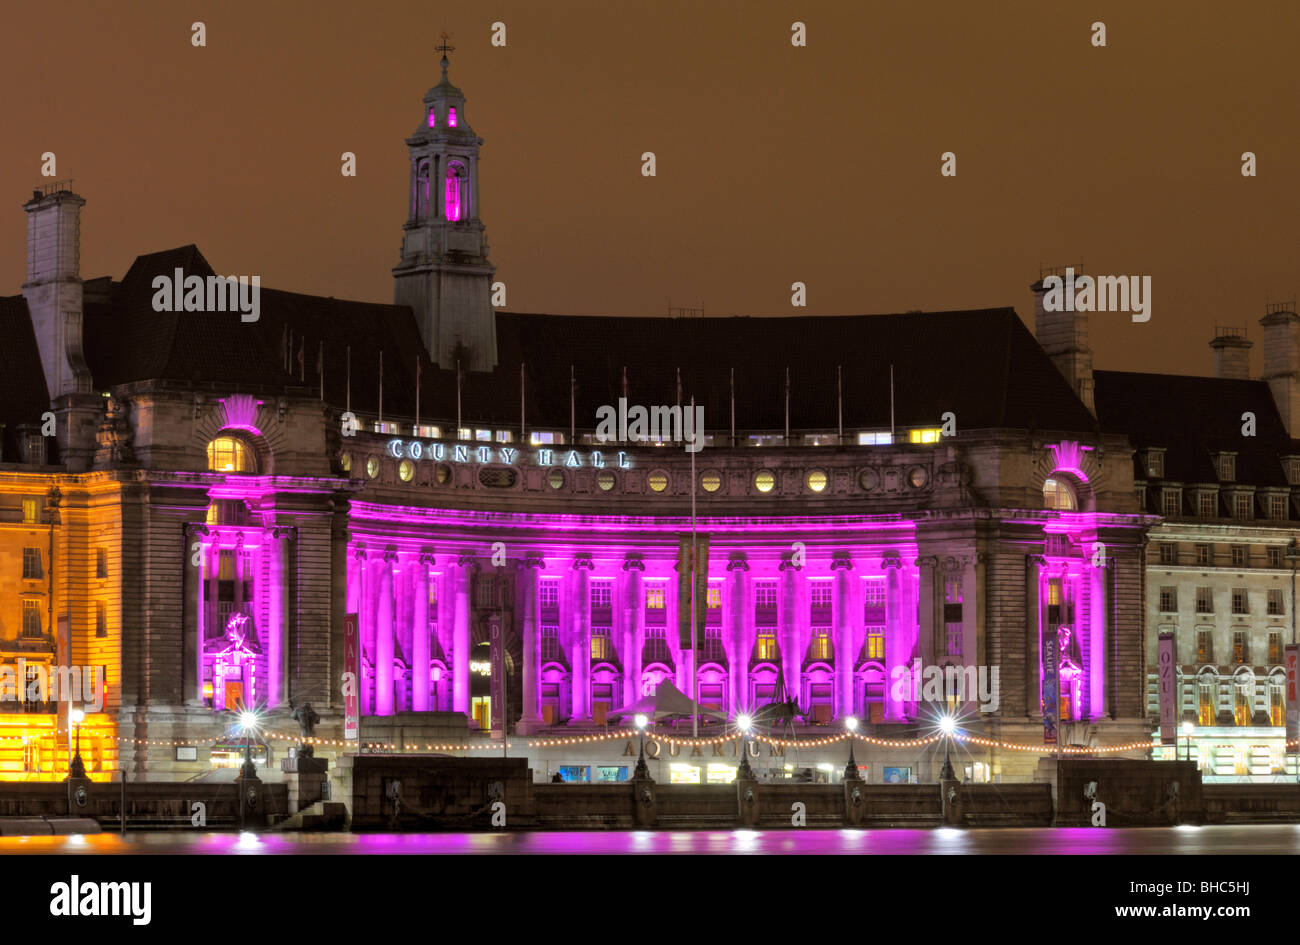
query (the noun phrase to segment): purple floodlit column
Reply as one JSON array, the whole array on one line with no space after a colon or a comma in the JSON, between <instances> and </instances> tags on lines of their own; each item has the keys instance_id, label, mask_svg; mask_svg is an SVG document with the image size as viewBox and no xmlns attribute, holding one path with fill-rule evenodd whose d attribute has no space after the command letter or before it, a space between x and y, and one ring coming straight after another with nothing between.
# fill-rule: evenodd
<instances>
[{"instance_id":1,"label":"purple floodlit column","mask_svg":"<svg viewBox=\"0 0 1300 945\"><path fill-rule=\"evenodd\" d=\"M923 666L941 665L945 650L940 648L937 638L938 628L943 625L937 618L938 602L943 591L942 582L938 571L939 559L935 556L921 556L916 560L919 569L918 582L918 629L919 655Z\"/></svg>"},{"instance_id":2,"label":"purple floodlit column","mask_svg":"<svg viewBox=\"0 0 1300 945\"><path fill-rule=\"evenodd\" d=\"M469 659L470 653L470 572L474 565L474 555L463 554L458 557L455 582L453 657L453 711L470 715Z\"/></svg>"},{"instance_id":3,"label":"purple floodlit column","mask_svg":"<svg viewBox=\"0 0 1300 945\"><path fill-rule=\"evenodd\" d=\"M397 554L396 549L390 546L385 550L378 574L378 597L376 613L375 678L375 714L382 717L394 714L394 640L395 639L393 569Z\"/></svg>"},{"instance_id":4,"label":"purple floodlit column","mask_svg":"<svg viewBox=\"0 0 1300 945\"><path fill-rule=\"evenodd\" d=\"M198 542L209 533L205 524L191 523L184 526L184 543L182 563L184 576L183 587L183 650L182 689L184 704L192 706L202 706L202 662L203 640L202 567L203 557L201 543L197 557L191 549Z\"/></svg>"},{"instance_id":5,"label":"purple floodlit column","mask_svg":"<svg viewBox=\"0 0 1300 945\"><path fill-rule=\"evenodd\" d=\"M1046 561L1042 555L1027 555L1026 560L1026 616L1025 715L1030 718L1042 717L1042 621L1044 589L1046 582L1044 577Z\"/></svg>"},{"instance_id":6,"label":"purple floodlit column","mask_svg":"<svg viewBox=\"0 0 1300 945\"><path fill-rule=\"evenodd\" d=\"M577 556L573 563L574 576L572 581L573 605L570 611L573 616L572 653L572 713L569 724L586 722L591 720L590 699L590 669L591 657L590 634L590 602L589 575L595 564L589 556Z\"/></svg>"},{"instance_id":7,"label":"purple floodlit column","mask_svg":"<svg viewBox=\"0 0 1300 945\"><path fill-rule=\"evenodd\" d=\"M855 624L851 603L850 580L853 564L851 558L847 554L835 556L830 567L835 574L835 671L838 717L845 718L855 713L854 687L855 683Z\"/></svg>"},{"instance_id":8,"label":"purple floodlit column","mask_svg":"<svg viewBox=\"0 0 1300 945\"><path fill-rule=\"evenodd\" d=\"M423 712L431 711L430 696L429 593L429 568L434 562L434 555L422 551L417 555L413 566L412 597L413 608L412 621L412 653L411 662L412 684L412 707L414 711Z\"/></svg>"},{"instance_id":9,"label":"purple floodlit column","mask_svg":"<svg viewBox=\"0 0 1300 945\"><path fill-rule=\"evenodd\" d=\"M526 734L541 724L539 696L540 658L540 630L538 620L538 602L539 570L545 567L544 561L540 556L529 555L524 558L520 571L523 601L522 653L523 663L522 688L522 708L517 731Z\"/></svg>"},{"instance_id":10,"label":"purple floodlit column","mask_svg":"<svg viewBox=\"0 0 1300 945\"><path fill-rule=\"evenodd\" d=\"M884 717L886 722L904 722L906 717L906 700L903 696L902 680L908 671L907 663L911 652L903 625L904 614L906 610L906 598L903 576L903 561L899 552L887 552L881 564L886 573L886 611L885 662L887 677L884 682Z\"/></svg>"},{"instance_id":11,"label":"purple floodlit column","mask_svg":"<svg viewBox=\"0 0 1300 945\"><path fill-rule=\"evenodd\" d=\"M788 558L780 563L782 579L782 592L780 618L782 638L781 648L782 675L785 682L786 698L802 702L801 677L802 652L799 645L798 594L799 589L797 578L800 567Z\"/></svg>"},{"instance_id":12,"label":"purple floodlit column","mask_svg":"<svg viewBox=\"0 0 1300 945\"><path fill-rule=\"evenodd\" d=\"M373 715L373 596L372 592L373 562L369 557L364 543L357 543L355 553L357 577L356 599L354 603L357 620L359 671L359 710L362 715Z\"/></svg>"},{"instance_id":13,"label":"purple floodlit column","mask_svg":"<svg viewBox=\"0 0 1300 945\"><path fill-rule=\"evenodd\" d=\"M744 554L733 554L728 563L728 579L731 583L730 605L731 641L729 666L728 713L733 717L746 708L750 708L748 665L750 649L746 632L746 576L749 566Z\"/></svg>"},{"instance_id":14,"label":"purple floodlit column","mask_svg":"<svg viewBox=\"0 0 1300 945\"><path fill-rule=\"evenodd\" d=\"M961 559L962 634L962 665L967 666L977 666L982 662L980 648L981 635L979 580L982 569L983 554L974 554ZM971 687L963 686L964 709L968 714L978 701L978 685Z\"/></svg>"},{"instance_id":15,"label":"purple floodlit column","mask_svg":"<svg viewBox=\"0 0 1300 945\"><path fill-rule=\"evenodd\" d=\"M1108 573L1107 566L1089 568L1089 599L1090 617L1089 650L1089 697L1090 717L1094 720L1103 718L1106 714L1105 681L1106 668L1107 616L1108 611L1106 595ZM1115 567L1115 559L1111 557L1109 564Z\"/></svg>"},{"instance_id":16,"label":"purple floodlit column","mask_svg":"<svg viewBox=\"0 0 1300 945\"><path fill-rule=\"evenodd\" d=\"M245 573L245 564L243 548L244 537L243 530L236 531L236 544L233 554L234 578L234 612L243 612L247 603L244 599Z\"/></svg>"},{"instance_id":17,"label":"purple floodlit column","mask_svg":"<svg viewBox=\"0 0 1300 945\"><path fill-rule=\"evenodd\" d=\"M286 662L288 653L287 640L289 601L287 587L289 575L288 556L288 543L295 530L291 527L272 527L266 537L266 546L269 556L269 582L267 593L268 632L267 637L268 707L277 708L285 705L287 674Z\"/></svg>"},{"instance_id":18,"label":"purple floodlit column","mask_svg":"<svg viewBox=\"0 0 1300 945\"><path fill-rule=\"evenodd\" d=\"M623 565L625 573L624 640L624 680L623 705L630 705L639 698L639 682L641 675L641 623L644 612L642 601L642 574L645 568L644 561L637 555L627 555Z\"/></svg>"},{"instance_id":19,"label":"purple floodlit column","mask_svg":"<svg viewBox=\"0 0 1300 945\"><path fill-rule=\"evenodd\" d=\"M219 610L220 541L221 537L219 531L214 533L207 549L208 566L207 570L208 590L207 612L205 624L207 636L217 636L225 632L225 627L220 625Z\"/></svg>"}]
</instances>

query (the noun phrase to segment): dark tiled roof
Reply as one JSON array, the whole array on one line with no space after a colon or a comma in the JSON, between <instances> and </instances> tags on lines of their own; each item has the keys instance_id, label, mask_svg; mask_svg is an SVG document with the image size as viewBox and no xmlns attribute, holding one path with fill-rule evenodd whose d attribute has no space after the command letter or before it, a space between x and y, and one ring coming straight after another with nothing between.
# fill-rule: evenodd
<instances>
[{"instance_id":1,"label":"dark tiled roof","mask_svg":"<svg viewBox=\"0 0 1300 945\"><path fill-rule=\"evenodd\" d=\"M1223 450L1236 452L1236 481L1263 486L1287 486L1280 455L1300 452L1300 441L1291 440L1278 412L1268 385L1265 381L1106 371L1095 371L1094 376L1096 413L1104 431L1128 434L1139 452L1135 458L1137 479L1147 479L1141 451L1149 447L1166 447L1164 480L1189 483L1218 481L1213 454ZM1256 417L1256 437L1242 436L1242 414L1251 411Z\"/></svg>"},{"instance_id":2,"label":"dark tiled roof","mask_svg":"<svg viewBox=\"0 0 1300 945\"><path fill-rule=\"evenodd\" d=\"M48 410L50 401L37 344L25 300L21 295L0 298L0 421L4 426L1 454L5 461L16 461L19 454L15 426L19 424L41 424L41 414ZM52 449L49 461L55 461Z\"/></svg>"},{"instance_id":3,"label":"dark tiled roof","mask_svg":"<svg viewBox=\"0 0 1300 945\"><path fill-rule=\"evenodd\" d=\"M648 405L677 403L676 371L681 370L683 402L694 393L711 430L725 430L729 424L729 372L734 366L737 429L779 431L784 427L785 371L790 368L791 429L836 428L836 365L843 365L844 427L889 427L891 366L894 371L894 416L898 426L939 424L943 412L954 411L959 428L1013 427L1088 432L1096 424L1011 308L899 315L672 319L668 318L497 314L498 369L462 377L462 415L465 420L517 425L520 408L520 364L526 363L527 425L564 429L570 424L569 372L575 370L577 427L594 428L597 406L617 404L626 365L630 403ZM210 275L214 271L193 245L139 257L121 282L111 285L111 303L86 303L85 347L97 388L148 379L318 390L317 357L323 344L326 400L341 409L347 399L347 351L351 348L351 407L368 416L378 412L378 357L384 356L384 417L414 416L416 361L421 365L421 417L453 418L456 413L456 372L432 366L409 308L317 297L262 288L259 321L244 324L237 313L153 312L154 275ZM291 372L284 370L284 345L292 332Z\"/></svg>"}]
</instances>

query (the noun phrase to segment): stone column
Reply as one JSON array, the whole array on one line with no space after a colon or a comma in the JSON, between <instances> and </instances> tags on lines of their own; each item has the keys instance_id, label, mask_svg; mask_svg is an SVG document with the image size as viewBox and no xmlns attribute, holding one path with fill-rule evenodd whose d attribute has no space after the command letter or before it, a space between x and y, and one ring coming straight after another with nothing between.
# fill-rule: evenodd
<instances>
[{"instance_id":1,"label":"stone column","mask_svg":"<svg viewBox=\"0 0 1300 945\"><path fill-rule=\"evenodd\" d=\"M475 562L474 555L463 554L458 557L455 584L453 653L453 711L470 715L469 657L470 653L470 574Z\"/></svg>"},{"instance_id":2,"label":"stone column","mask_svg":"<svg viewBox=\"0 0 1300 945\"><path fill-rule=\"evenodd\" d=\"M786 697L802 702L801 682L802 668L802 655L799 637L799 616L798 612L799 586L797 579L801 567L788 558L780 563L782 579L782 594L780 611L782 675L785 681Z\"/></svg>"},{"instance_id":3,"label":"stone column","mask_svg":"<svg viewBox=\"0 0 1300 945\"><path fill-rule=\"evenodd\" d=\"M1029 719L1041 718L1043 681L1042 674L1042 638L1043 577L1046 563L1042 555L1027 555L1026 560L1026 631L1025 652L1026 656L1025 673L1025 714Z\"/></svg>"},{"instance_id":4,"label":"stone column","mask_svg":"<svg viewBox=\"0 0 1300 945\"><path fill-rule=\"evenodd\" d=\"M202 663L203 643L202 568L203 556L201 541L209 532L205 524L193 523L184 526L183 572L184 576L182 686L184 704L191 706L202 706ZM191 551L194 542L200 542L200 548Z\"/></svg>"},{"instance_id":5,"label":"stone column","mask_svg":"<svg viewBox=\"0 0 1300 945\"><path fill-rule=\"evenodd\" d=\"M540 627L538 617L538 598L539 570L546 566L541 556L529 555L523 559L520 569L523 603L522 648L523 667L522 682L522 712L517 728L519 733L526 734L542 724L540 709Z\"/></svg>"},{"instance_id":6,"label":"stone column","mask_svg":"<svg viewBox=\"0 0 1300 945\"><path fill-rule=\"evenodd\" d=\"M910 653L908 637L904 627L904 615L906 611L905 582L903 578L903 562L899 552L886 552L882 562L882 568L886 574L885 678L883 697L885 721L896 723L906 721L907 698L895 698L908 691L903 682L910 670L907 664Z\"/></svg>"},{"instance_id":7,"label":"stone column","mask_svg":"<svg viewBox=\"0 0 1300 945\"><path fill-rule=\"evenodd\" d=\"M979 666L981 662L979 639L981 601L978 582L982 555L972 555L961 558L962 616L962 662L964 666ZM977 682L972 693L963 681L963 708L968 717L975 712L979 694ZM969 674L965 674L964 679L970 680Z\"/></svg>"},{"instance_id":8,"label":"stone column","mask_svg":"<svg viewBox=\"0 0 1300 945\"><path fill-rule=\"evenodd\" d=\"M595 564L589 556L577 556L573 563L573 606L571 610L573 619L572 648L572 679L570 724L580 724L590 721L590 602L589 575Z\"/></svg>"},{"instance_id":9,"label":"stone column","mask_svg":"<svg viewBox=\"0 0 1300 945\"><path fill-rule=\"evenodd\" d=\"M855 643L855 628L860 622L852 610L850 581L853 564L849 556L845 554L834 557L831 567L835 575L835 675L839 718L845 718L855 713L855 688L856 684L855 665L857 650Z\"/></svg>"},{"instance_id":10,"label":"stone column","mask_svg":"<svg viewBox=\"0 0 1300 945\"><path fill-rule=\"evenodd\" d=\"M219 618L219 594L220 548L221 536L219 531L214 531L211 537L206 557L209 564L206 575L208 583L208 601L206 610L205 635L214 637L224 633L225 628Z\"/></svg>"},{"instance_id":11,"label":"stone column","mask_svg":"<svg viewBox=\"0 0 1300 945\"><path fill-rule=\"evenodd\" d=\"M393 568L397 555L395 547L388 546L378 567L378 596L376 612L375 679L375 715L386 716L394 715L394 680L393 676L395 625Z\"/></svg>"},{"instance_id":12,"label":"stone column","mask_svg":"<svg viewBox=\"0 0 1300 945\"><path fill-rule=\"evenodd\" d=\"M639 698L639 683L641 676L642 635L641 631L644 609L642 594L642 576L645 566L644 561L637 555L627 555L623 565L625 576L624 637L624 705L630 705Z\"/></svg>"},{"instance_id":13,"label":"stone column","mask_svg":"<svg viewBox=\"0 0 1300 945\"><path fill-rule=\"evenodd\" d=\"M916 560L919 571L918 602L919 634L919 653L923 666L942 665L944 654L938 643L939 628L941 623L936 612L938 608L938 599L942 592L941 580L938 570L939 562L937 556L921 556Z\"/></svg>"},{"instance_id":14,"label":"stone column","mask_svg":"<svg viewBox=\"0 0 1300 945\"><path fill-rule=\"evenodd\" d=\"M433 710L430 701L430 670L429 601L429 567L435 563L434 555L422 551L416 557L413 574L412 589L413 598L411 671L412 675L412 709L418 712L427 712Z\"/></svg>"},{"instance_id":15,"label":"stone column","mask_svg":"<svg viewBox=\"0 0 1300 945\"><path fill-rule=\"evenodd\" d=\"M233 553L234 575L234 612L243 612L246 601L244 599L244 583L245 579L243 546L244 540L243 530L236 532L236 545Z\"/></svg>"},{"instance_id":16,"label":"stone column","mask_svg":"<svg viewBox=\"0 0 1300 945\"><path fill-rule=\"evenodd\" d=\"M288 661L289 596L287 585L290 575L288 542L296 537L296 527L272 527L268 536L269 567L267 656L268 688L267 702L270 709L286 706L287 683L289 674Z\"/></svg>"},{"instance_id":17,"label":"stone column","mask_svg":"<svg viewBox=\"0 0 1300 945\"><path fill-rule=\"evenodd\" d=\"M1089 715L1092 720L1100 720L1106 716L1106 700L1105 687L1106 671L1107 617L1108 613L1107 586L1109 575L1108 567L1114 565L1114 559L1109 557L1102 567L1089 568L1089 613L1090 617L1088 690L1089 696Z\"/></svg>"},{"instance_id":18,"label":"stone column","mask_svg":"<svg viewBox=\"0 0 1300 945\"><path fill-rule=\"evenodd\" d=\"M746 633L747 572L750 568L744 554L733 554L729 560L727 567L731 584L730 610L731 630L731 644L729 656L728 712L733 717L746 708L750 708L748 661L753 644L750 635Z\"/></svg>"}]
</instances>

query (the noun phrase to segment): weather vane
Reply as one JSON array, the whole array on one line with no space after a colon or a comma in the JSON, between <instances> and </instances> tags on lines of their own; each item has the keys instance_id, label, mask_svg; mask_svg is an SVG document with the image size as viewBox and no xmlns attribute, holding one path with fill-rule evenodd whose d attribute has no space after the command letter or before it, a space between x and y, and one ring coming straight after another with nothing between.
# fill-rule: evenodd
<instances>
[{"instance_id":1,"label":"weather vane","mask_svg":"<svg viewBox=\"0 0 1300 945\"><path fill-rule=\"evenodd\" d=\"M443 53L443 58L446 58L446 53L456 50L454 46L449 45L448 41L452 38L452 35L446 32L441 33L442 44L435 48Z\"/></svg>"}]
</instances>

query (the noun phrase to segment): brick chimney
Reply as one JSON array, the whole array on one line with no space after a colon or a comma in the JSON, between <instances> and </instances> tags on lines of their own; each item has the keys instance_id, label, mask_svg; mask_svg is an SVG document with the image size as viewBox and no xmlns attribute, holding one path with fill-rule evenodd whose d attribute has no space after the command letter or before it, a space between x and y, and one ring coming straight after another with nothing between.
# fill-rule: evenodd
<instances>
[{"instance_id":1,"label":"brick chimney","mask_svg":"<svg viewBox=\"0 0 1300 945\"><path fill-rule=\"evenodd\" d=\"M56 433L61 460L74 472L89 470L95 449L95 433L103 401L92 392L92 379L83 356L83 287L79 272L79 214L86 201L63 184L55 183L35 192L23 208L28 215L27 250L27 278L22 286L56 420Z\"/></svg>"},{"instance_id":2,"label":"brick chimney","mask_svg":"<svg viewBox=\"0 0 1300 945\"><path fill-rule=\"evenodd\" d=\"M1240 327L1217 326L1215 338L1209 343L1214 352L1214 374L1215 378L1246 380L1250 379L1250 351L1254 343L1247 339L1245 329Z\"/></svg>"},{"instance_id":3,"label":"brick chimney","mask_svg":"<svg viewBox=\"0 0 1300 945\"><path fill-rule=\"evenodd\" d=\"M1065 279L1067 274L1064 269L1042 270L1039 280L1030 287L1035 299L1035 335L1040 345L1090 412L1095 416L1093 368L1091 350L1088 344L1088 313L1075 311L1048 311L1043 307L1047 291L1044 286L1044 279L1054 275ZM1072 273L1076 282L1082 274L1081 267L1076 267Z\"/></svg>"},{"instance_id":4,"label":"brick chimney","mask_svg":"<svg viewBox=\"0 0 1300 945\"><path fill-rule=\"evenodd\" d=\"M1268 382L1278 409L1289 435L1294 438L1300 435L1300 350L1297 345L1300 340L1300 318L1296 314L1294 301L1267 304L1265 317L1259 321L1264 330L1264 366L1263 379Z\"/></svg>"}]
</instances>

